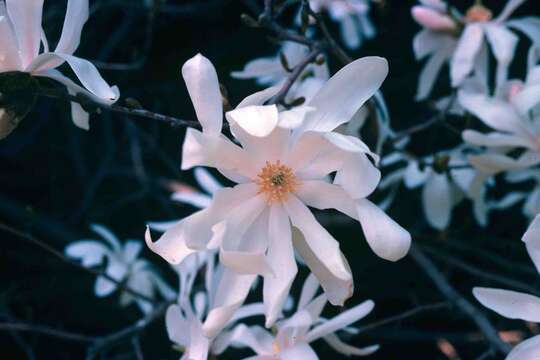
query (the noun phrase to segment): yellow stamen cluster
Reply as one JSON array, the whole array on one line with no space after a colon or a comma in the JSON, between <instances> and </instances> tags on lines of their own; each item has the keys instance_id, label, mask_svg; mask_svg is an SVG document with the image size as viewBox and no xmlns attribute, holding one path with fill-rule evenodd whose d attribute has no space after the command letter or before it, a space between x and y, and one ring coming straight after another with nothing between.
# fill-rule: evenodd
<instances>
[{"instance_id":1,"label":"yellow stamen cluster","mask_svg":"<svg viewBox=\"0 0 540 360\"><path fill-rule=\"evenodd\" d=\"M491 11L487 8L481 5L475 5L468 9L466 13L465 18L467 22L486 22L491 20L493 16Z\"/></svg>"},{"instance_id":2,"label":"yellow stamen cluster","mask_svg":"<svg viewBox=\"0 0 540 360\"><path fill-rule=\"evenodd\" d=\"M288 166L284 165L278 160L276 163L271 163L267 161L265 166L261 170L257 176L256 183L259 187L259 193L263 193L267 195L267 200L269 203L276 202L282 202L287 198L288 194L295 191L298 187L299 183L292 169Z\"/></svg>"}]
</instances>

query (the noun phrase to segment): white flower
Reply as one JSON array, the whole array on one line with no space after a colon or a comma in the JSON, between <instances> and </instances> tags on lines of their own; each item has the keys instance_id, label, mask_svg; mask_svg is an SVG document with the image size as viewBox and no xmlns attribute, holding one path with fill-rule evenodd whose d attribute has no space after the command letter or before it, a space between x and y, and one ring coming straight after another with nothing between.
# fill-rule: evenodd
<instances>
[{"instance_id":1,"label":"white flower","mask_svg":"<svg viewBox=\"0 0 540 360\"><path fill-rule=\"evenodd\" d=\"M83 266L90 267L100 266L106 261L105 274L119 282L126 282L127 287L150 298L154 298L156 290L165 298L170 299L175 295L173 291L155 271L150 263L138 257L142 248L142 242L137 240L129 240L123 245L119 242L118 238L104 226L93 224L90 228L102 237L106 243L100 241L87 239L77 241L67 246L64 253L69 257L81 260ZM103 297L110 295L118 288L117 284L102 276L98 276L94 288L96 296ZM127 292L122 292L120 300L121 305L128 305L134 301L145 314L152 310L152 304Z\"/></svg>"},{"instance_id":2,"label":"white flower","mask_svg":"<svg viewBox=\"0 0 540 360\"><path fill-rule=\"evenodd\" d=\"M310 0L309 3L312 9L316 12L326 10L331 18L339 24L341 32L341 37L346 46L351 49L355 49L361 46L364 40L373 38L377 33L368 15L370 8L370 0Z\"/></svg>"},{"instance_id":3,"label":"white flower","mask_svg":"<svg viewBox=\"0 0 540 360\"><path fill-rule=\"evenodd\" d=\"M169 339L181 347L183 353L182 360L206 360L210 354L218 355L225 351L231 344L233 333L233 328L239 320L264 314L263 303L253 303L239 307L234 316L217 336L207 337L203 329L202 322L219 294L215 293L217 289L226 287L232 272L219 266L215 267L215 252L209 251L190 255L177 269L180 281L180 289L177 304L171 305L167 310L165 319ZM204 274L205 291L193 292L193 285L198 272L205 264L206 268Z\"/></svg>"},{"instance_id":4,"label":"white flower","mask_svg":"<svg viewBox=\"0 0 540 360\"><path fill-rule=\"evenodd\" d=\"M527 34L535 44L540 41L537 37L536 20L526 19L507 21L507 17L526 0L509 0L499 16L494 19L490 10L481 5L475 5L468 9L465 15L460 14L455 8L449 8L442 0L420 0L421 4L412 8L412 16L424 29L414 37L413 48L418 60L430 55L429 59L425 65L420 76L417 96L417 100L422 100L428 97L433 87L436 77L445 62L450 61L450 74L452 86L457 87L461 86L464 80L473 72L481 82L487 84L488 78L487 66L488 60L488 43L497 61L497 85L503 84L506 79L509 65L513 58L518 39L516 35L510 31L508 27L513 27Z\"/></svg>"},{"instance_id":5,"label":"white flower","mask_svg":"<svg viewBox=\"0 0 540 360\"><path fill-rule=\"evenodd\" d=\"M31 75L51 78L65 85L70 94L82 93L96 102L106 104L114 103L119 98L119 90L115 87L110 87L103 79L93 64L86 60L72 56L79 45L82 29L88 18L89 7L88 0L69 0L61 36L54 51L49 51L48 43L41 25L42 20L43 0L0 0L0 31L2 35L0 41L0 72L18 71L30 73ZM74 123L79 127L85 129L89 129L88 115L78 103L72 103L72 115ZM69 65L83 86L81 87L55 69L65 62ZM42 45L43 52L39 53Z\"/></svg>"},{"instance_id":6,"label":"white flower","mask_svg":"<svg viewBox=\"0 0 540 360\"><path fill-rule=\"evenodd\" d=\"M222 106L217 75L211 63L200 54L184 64L183 75L203 132L189 128L184 143L182 169L198 166L216 167L222 174L239 185L216 191L211 206L184 219L170 229L154 244L148 239L148 246L171 263L179 263L191 253L212 248L219 249L221 263L243 275L229 284L229 296L221 298L217 308L212 310L204 326L209 334L218 331L233 309L241 304L258 273L264 276L264 299L268 327L277 319L297 271L294 253L298 252L311 270L318 278L331 303L341 304L352 295L352 275L336 240L317 221L307 206L323 209L334 208L360 221L368 243L378 256L395 261L405 256L410 245L410 235L366 198L376 187L381 174L368 158L373 155L359 139L331 131L349 120L363 103L377 90L387 73L387 63L383 58L371 57L360 59L348 65L331 78L305 107L279 113L275 106L258 106L267 99L265 91L246 98L236 110L226 113L231 130L242 146L238 146L222 135ZM336 172L334 183L328 182L327 175ZM293 227L301 236L292 237ZM285 125L297 126L293 131Z\"/></svg>"},{"instance_id":7,"label":"white flower","mask_svg":"<svg viewBox=\"0 0 540 360\"><path fill-rule=\"evenodd\" d=\"M465 109L477 117L486 125L495 131L486 134L473 130L465 130L462 135L464 140L472 144L483 146L498 152L470 158L472 163L486 171L495 172L531 166L540 163L540 112L538 108L540 101L540 66L531 69L524 84L514 81L509 83L498 97L491 97L478 93L463 91L459 92L459 102ZM513 149L519 149L524 151L516 161L500 152L507 152Z\"/></svg>"},{"instance_id":8,"label":"white flower","mask_svg":"<svg viewBox=\"0 0 540 360\"><path fill-rule=\"evenodd\" d=\"M314 360L319 358L309 344L322 338L328 345L338 352L347 356L355 355L360 356L370 355L378 350L379 346L375 345L363 348L358 348L344 343L335 332L340 330L353 333L357 330L349 326L368 315L374 307L373 301L369 300L351 308L328 320L320 316L327 302L325 295L315 296L319 287L315 277L311 275L306 280L297 307L297 311L288 318L277 323L277 332L275 336L260 326L252 326L238 325L234 330L232 337L233 346L250 348L258 355L249 359L271 360L275 359L288 360Z\"/></svg>"},{"instance_id":9,"label":"white flower","mask_svg":"<svg viewBox=\"0 0 540 360\"><path fill-rule=\"evenodd\" d=\"M424 214L429 225L439 230L445 229L450 225L452 209L466 197L473 202L474 215L478 223L484 227L487 223L487 214L490 209L485 200L486 186L489 176L471 167L467 167L468 163L464 152L465 148L459 147L454 149L440 152L435 155L422 158L422 162L426 164L421 167L420 160L408 156L402 151L389 154L382 161L383 166L389 166L402 161L406 162L406 167L400 167L389 173L379 186L383 189L390 188L393 184L398 184L402 181L407 188L412 189L422 186L422 202ZM445 171L437 170L435 162L442 160L447 161L449 169ZM385 201L386 208L396 195L393 190Z\"/></svg>"},{"instance_id":10,"label":"white flower","mask_svg":"<svg viewBox=\"0 0 540 360\"><path fill-rule=\"evenodd\" d=\"M532 295L508 290L477 287L473 289L473 294L480 303L501 315L508 318L540 323L540 298ZM537 216L533 221L524 235L522 239L526 244L528 253L540 273L540 216ZM507 357L506 360L535 360L540 358L540 334L520 343L514 348Z\"/></svg>"}]
</instances>

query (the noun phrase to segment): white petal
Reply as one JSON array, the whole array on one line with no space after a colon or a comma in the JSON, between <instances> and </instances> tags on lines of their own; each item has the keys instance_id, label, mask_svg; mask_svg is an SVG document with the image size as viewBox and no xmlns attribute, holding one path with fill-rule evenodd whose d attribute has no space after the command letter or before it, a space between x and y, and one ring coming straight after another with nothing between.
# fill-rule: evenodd
<instances>
[{"instance_id":1,"label":"white petal","mask_svg":"<svg viewBox=\"0 0 540 360\"><path fill-rule=\"evenodd\" d=\"M248 153L223 136L217 136L205 134L190 127L186 133L183 146L182 155L182 169L185 170L195 166L204 166L227 170L247 178L252 178L256 176L258 169L255 167L254 162Z\"/></svg>"},{"instance_id":2,"label":"white petal","mask_svg":"<svg viewBox=\"0 0 540 360\"><path fill-rule=\"evenodd\" d=\"M495 19L493 21L495 22L499 22L503 21L509 17L517 8L527 0L509 0L506 4L499 16Z\"/></svg>"},{"instance_id":3,"label":"white petal","mask_svg":"<svg viewBox=\"0 0 540 360\"><path fill-rule=\"evenodd\" d=\"M427 169L420 170L418 162L414 161L408 164L404 174L404 182L407 188L414 188L426 182L431 172Z\"/></svg>"},{"instance_id":4,"label":"white petal","mask_svg":"<svg viewBox=\"0 0 540 360\"><path fill-rule=\"evenodd\" d=\"M435 173L429 177L422 191L422 199L425 216L431 226L439 230L445 229L450 223L452 206L450 185L445 174L437 174Z\"/></svg>"},{"instance_id":5,"label":"white petal","mask_svg":"<svg viewBox=\"0 0 540 360\"><path fill-rule=\"evenodd\" d=\"M156 243L152 241L149 228L146 231L145 238L147 246L154 252L161 256L167 261L172 264L180 264L184 259L195 251L194 249L190 249L185 243L184 230L184 225L183 221L179 221L178 223L167 230Z\"/></svg>"},{"instance_id":6,"label":"white petal","mask_svg":"<svg viewBox=\"0 0 540 360\"><path fill-rule=\"evenodd\" d=\"M231 270L225 269L224 270L213 301L213 305L203 325L203 330L206 336L210 338L215 337L223 328L233 316L236 310L241 306L248 294L252 284L257 275L240 275Z\"/></svg>"},{"instance_id":7,"label":"white petal","mask_svg":"<svg viewBox=\"0 0 540 360\"><path fill-rule=\"evenodd\" d=\"M534 322L540 322L540 298L532 295L508 290L487 288L475 287L473 290L473 294L480 303L490 309L505 317L512 319L519 319Z\"/></svg>"},{"instance_id":8,"label":"white petal","mask_svg":"<svg viewBox=\"0 0 540 360\"><path fill-rule=\"evenodd\" d=\"M357 153L349 156L348 160L344 163L342 168L338 171L334 180L334 183L342 186L347 193L354 199L364 198L371 194L375 190L381 179L381 173L369 160L365 154L361 153Z\"/></svg>"},{"instance_id":9,"label":"white petal","mask_svg":"<svg viewBox=\"0 0 540 360\"><path fill-rule=\"evenodd\" d=\"M351 49L355 49L361 46L361 37L359 33L359 30L355 21L351 16L346 16L339 21L341 36L347 48Z\"/></svg>"},{"instance_id":10,"label":"white petal","mask_svg":"<svg viewBox=\"0 0 540 360\"><path fill-rule=\"evenodd\" d=\"M61 36L57 46L54 52L69 54L69 55L73 54L79 45L82 29L88 18L89 14L89 9L88 0L69 0L67 4L67 8L63 27Z\"/></svg>"},{"instance_id":11,"label":"white petal","mask_svg":"<svg viewBox=\"0 0 540 360\"><path fill-rule=\"evenodd\" d=\"M509 65L514 56L518 39L518 37L509 30L502 26L492 24L488 24L485 28L486 35L497 62L497 76L496 83L498 87L502 86L507 80L508 70Z\"/></svg>"},{"instance_id":12,"label":"white petal","mask_svg":"<svg viewBox=\"0 0 540 360\"><path fill-rule=\"evenodd\" d=\"M310 273L306 279L303 285L297 307L299 310L305 308L307 304L311 302L315 296L320 286L319 282L314 274Z\"/></svg>"},{"instance_id":13,"label":"white petal","mask_svg":"<svg viewBox=\"0 0 540 360\"><path fill-rule=\"evenodd\" d=\"M109 249L102 244L96 241L88 240L81 240L83 241L78 241L71 244L66 247L65 250L66 255L73 258L81 259L83 266L89 267L98 265L102 263L105 255L109 253Z\"/></svg>"},{"instance_id":14,"label":"white petal","mask_svg":"<svg viewBox=\"0 0 540 360\"><path fill-rule=\"evenodd\" d=\"M436 51L440 48L441 44L442 38L441 34L431 31L427 30L422 30L414 37L413 42L413 48L415 55L416 59L419 60L432 53Z\"/></svg>"},{"instance_id":15,"label":"white petal","mask_svg":"<svg viewBox=\"0 0 540 360\"><path fill-rule=\"evenodd\" d=\"M353 199L340 186L319 180L304 180L301 185L295 193L306 205L322 210L329 209L335 209L355 219L358 218L356 211L356 205Z\"/></svg>"},{"instance_id":16,"label":"white petal","mask_svg":"<svg viewBox=\"0 0 540 360\"><path fill-rule=\"evenodd\" d=\"M318 223L313 215L305 205L298 200L295 196L291 195L284 204L293 225L301 231L303 238L297 238L294 245L313 273L317 276L331 303L336 305L343 304L345 300L351 296L353 289L352 278L349 267L339 248L339 243Z\"/></svg>"},{"instance_id":17,"label":"white petal","mask_svg":"<svg viewBox=\"0 0 540 360\"><path fill-rule=\"evenodd\" d=\"M45 53L38 56L26 69L26 71L39 75L40 72L49 69L55 65L59 59L68 63L79 80L84 87L95 96L106 101L115 101L118 99L118 95L117 91L109 86L99 73L96 67L88 61L71 55L58 53Z\"/></svg>"},{"instance_id":18,"label":"white petal","mask_svg":"<svg viewBox=\"0 0 540 360\"><path fill-rule=\"evenodd\" d=\"M244 79L259 78L261 84L265 84L274 83L286 75L286 73L278 59L274 57L269 57L265 58L261 58L255 59L247 63L242 71L235 71L231 72L231 77L238 79Z\"/></svg>"},{"instance_id":19,"label":"white petal","mask_svg":"<svg viewBox=\"0 0 540 360\"><path fill-rule=\"evenodd\" d=\"M540 358L540 335L537 335L520 343L510 352L506 358L506 360L536 360Z\"/></svg>"},{"instance_id":20,"label":"white petal","mask_svg":"<svg viewBox=\"0 0 540 360\"><path fill-rule=\"evenodd\" d=\"M480 155L472 155L468 156L469 163L481 171L487 174L495 174L502 171L519 168L520 164L515 160L507 156L501 154L491 153L488 153Z\"/></svg>"},{"instance_id":21,"label":"white petal","mask_svg":"<svg viewBox=\"0 0 540 360\"><path fill-rule=\"evenodd\" d=\"M29 65L32 61L38 55L39 51L41 35L41 28L43 5L43 0L6 0L7 12L11 21L18 41L21 59L23 68Z\"/></svg>"},{"instance_id":22,"label":"white petal","mask_svg":"<svg viewBox=\"0 0 540 360\"><path fill-rule=\"evenodd\" d=\"M230 111L226 113L227 120L231 123L236 123L245 131L249 134L256 137L264 137L270 134L276 126L278 122L278 113L276 105L269 105L267 106L247 106Z\"/></svg>"},{"instance_id":23,"label":"white petal","mask_svg":"<svg viewBox=\"0 0 540 360\"><path fill-rule=\"evenodd\" d=\"M174 304L168 307L165 315L165 319L167 332L170 340L181 346L185 347L189 345L189 337L186 330L189 325L184 316L180 307Z\"/></svg>"},{"instance_id":24,"label":"white petal","mask_svg":"<svg viewBox=\"0 0 540 360\"><path fill-rule=\"evenodd\" d=\"M318 360L319 358L311 347L307 344L303 343L300 343L288 348L287 348L280 352L279 357L280 360Z\"/></svg>"},{"instance_id":25,"label":"white petal","mask_svg":"<svg viewBox=\"0 0 540 360\"><path fill-rule=\"evenodd\" d=\"M215 69L211 62L205 57L200 54L198 54L187 61L182 68L182 74L199 121L203 127L203 131L211 135L221 134L223 113L222 99L219 84L218 77Z\"/></svg>"},{"instance_id":26,"label":"white petal","mask_svg":"<svg viewBox=\"0 0 540 360\"><path fill-rule=\"evenodd\" d=\"M113 258L109 258L109 262L105 271L105 273L118 282L121 282L127 274L127 270L126 266ZM104 277L100 276L96 279L95 290L96 296L100 297L104 297L110 294L116 290L117 284L111 281Z\"/></svg>"},{"instance_id":27,"label":"white petal","mask_svg":"<svg viewBox=\"0 0 540 360\"><path fill-rule=\"evenodd\" d=\"M536 270L540 273L540 249L539 249L534 245L536 244L526 244L526 248L530 258L535 266Z\"/></svg>"},{"instance_id":28,"label":"white petal","mask_svg":"<svg viewBox=\"0 0 540 360\"><path fill-rule=\"evenodd\" d=\"M266 321L265 325L267 328L271 327L280 315L285 301L288 295L294 279L297 273L297 269L291 234L291 225L287 214L281 204L273 204L270 209L269 224L269 242L267 256L267 260L272 268L274 275L265 276L264 281L263 294L266 310Z\"/></svg>"},{"instance_id":29,"label":"white petal","mask_svg":"<svg viewBox=\"0 0 540 360\"><path fill-rule=\"evenodd\" d=\"M358 217L361 224L365 236L368 243L377 256L390 261L396 261L407 255L411 242L411 238L410 234L375 205L366 199L362 199L357 202Z\"/></svg>"},{"instance_id":30,"label":"white petal","mask_svg":"<svg viewBox=\"0 0 540 360\"><path fill-rule=\"evenodd\" d=\"M444 32L445 31L452 31L456 29L457 25L455 21L451 18L443 13L429 7L423 6L414 6L411 10L411 14L415 21L427 29Z\"/></svg>"},{"instance_id":31,"label":"white petal","mask_svg":"<svg viewBox=\"0 0 540 360\"><path fill-rule=\"evenodd\" d=\"M197 182L208 194L213 194L220 189L224 186L218 182L215 178L209 171L204 168L196 168L194 171L194 175Z\"/></svg>"},{"instance_id":32,"label":"white petal","mask_svg":"<svg viewBox=\"0 0 540 360\"><path fill-rule=\"evenodd\" d=\"M536 84L527 86L521 91L512 97L511 100L512 104L518 109L520 113L526 116L530 110L534 108L540 101L540 84Z\"/></svg>"},{"instance_id":33,"label":"white petal","mask_svg":"<svg viewBox=\"0 0 540 360\"><path fill-rule=\"evenodd\" d=\"M524 123L519 114L510 104L498 99L490 98L483 94L474 94L461 91L458 98L461 105L468 111L476 116L487 125L497 130L505 131L524 137L528 136L528 131Z\"/></svg>"},{"instance_id":34,"label":"white petal","mask_svg":"<svg viewBox=\"0 0 540 360\"><path fill-rule=\"evenodd\" d=\"M188 360L207 360L210 344L210 339L204 335L200 321L198 319L194 319L191 321L190 332L190 343L188 349Z\"/></svg>"},{"instance_id":35,"label":"white petal","mask_svg":"<svg viewBox=\"0 0 540 360\"><path fill-rule=\"evenodd\" d=\"M333 76L328 81L311 100L308 105L317 109L316 111L309 113L304 125L301 125L302 131L330 131L342 124L349 121L361 106L378 90L388 73L388 66L387 62L384 58L376 57L365 57L354 61L343 68Z\"/></svg>"},{"instance_id":36,"label":"white petal","mask_svg":"<svg viewBox=\"0 0 540 360\"><path fill-rule=\"evenodd\" d=\"M523 241L528 245L532 246L537 249L540 250L540 215L536 215L536 216L527 229L525 233L522 238L522 242Z\"/></svg>"},{"instance_id":37,"label":"white petal","mask_svg":"<svg viewBox=\"0 0 540 360\"><path fill-rule=\"evenodd\" d=\"M97 224L91 224L90 226L91 230L98 234L111 245L114 251L119 252L120 252L122 247L117 237L108 229L104 226Z\"/></svg>"},{"instance_id":38,"label":"white petal","mask_svg":"<svg viewBox=\"0 0 540 360\"><path fill-rule=\"evenodd\" d=\"M171 199L175 201L193 206L200 209L204 209L210 205L212 201L212 197L205 194L193 191L187 190L183 191L176 192L172 194Z\"/></svg>"},{"instance_id":39,"label":"white petal","mask_svg":"<svg viewBox=\"0 0 540 360\"><path fill-rule=\"evenodd\" d=\"M257 92L250 95L245 98L238 104L236 108L240 108L250 106L259 106L264 105L265 102L270 99L278 93L281 90L282 86L281 84L279 85L273 86Z\"/></svg>"},{"instance_id":40,"label":"white petal","mask_svg":"<svg viewBox=\"0 0 540 360\"><path fill-rule=\"evenodd\" d=\"M451 47L443 43L443 48L438 50L428 59L423 68L420 74L418 82L418 88L416 96L416 100L420 101L425 99L428 97L432 90L438 75L441 69L444 64L450 57L453 46Z\"/></svg>"},{"instance_id":41,"label":"white petal","mask_svg":"<svg viewBox=\"0 0 540 360\"><path fill-rule=\"evenodd\" d=\"M468 130L463 131L462 136L463 140L473 144L482 146L501 147L508 147L506 146L515 147L528 147L530 143L521 137L495 132L484 134L474 130L470 130L466 129Z\"/></svg>"},{"instance_id":42,"label":"white petal","mask_svg":"<svg viewBox=\"0 0 540 360\"><path fill-rule=\"evenodd\" d=\"M0 71L3 72L10 71L21 70L21 62L19 56L19 50L16 37L12 30L9 20L6 16L0 16L0 32L2 35L0 38L0 49L2 49L2 54L0 57Z\"/></svg>"},{"instance_id":43,"label":"white petal","mask_svg":"<svg viewBox=\"0 0 540 360\"><path fill-rule=\"evenodd\" d=\"M476 55L480 50L483 40L483 29L481 25L477 24L468 24L462 33L451 61L451 80L454 87L459 86L472 70L475 62Z\"/></svg>"},{"instance_id":44,"label":"white petal","mask_svg":"<svg viewBox=\"0 0 540 360\"><path fill-rule=\"evenodd\" d=\"M333 333L346 327L366 316L372 311L375 305L372 300L368 300L360 304L339 314L339 315L319 325L310 331L306 336L306 340L310 342L314 341L329 334Z\"/></svg>"},{"instance_id":45,"label":"white petal","mask_svg":"<svg viewBox=\"0 0 540 360\"><path fill-rule=\"evenodd\" d=\"M140 241L136 240L130 240L125 243L124 248L124 260L129 263L129 262L133 262L138 256L140 252L142 249L142 244Z\"/></svg>"}]
</instances>

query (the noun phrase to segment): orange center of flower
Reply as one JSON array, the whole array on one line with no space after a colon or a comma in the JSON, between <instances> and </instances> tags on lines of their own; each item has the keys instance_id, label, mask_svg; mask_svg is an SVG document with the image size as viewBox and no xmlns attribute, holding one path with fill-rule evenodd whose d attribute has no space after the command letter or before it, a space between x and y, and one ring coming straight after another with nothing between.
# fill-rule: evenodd
<instances>
[{"instance_id":1,"label":"orange center of flower","mask_svg":"<svg viewBox=\"0 0 540 360\"><path fill-rule=\"evenodd\" d=\"M259 193L263 193L266 194L268 202L281 202L287 198L288 194L296 190L299 184L299 183L292 169L285 165L281 164L279 160L275 163L271 163L267 161L265 166L261 170L257 176L256 183L259 187Z\"/></svg>"},{"instance_id":2,"label":"orange center of flower","mask_svg":"<svg viewBox=\"0 0 540 360\"><path fill-rule=\"evenodd\" d=\"M466 13L465 18L467 22L486 22L491 20L492 18L492 12L487 8L481 5L475 5L468 9Z\"/></svg>"}]
</instances>

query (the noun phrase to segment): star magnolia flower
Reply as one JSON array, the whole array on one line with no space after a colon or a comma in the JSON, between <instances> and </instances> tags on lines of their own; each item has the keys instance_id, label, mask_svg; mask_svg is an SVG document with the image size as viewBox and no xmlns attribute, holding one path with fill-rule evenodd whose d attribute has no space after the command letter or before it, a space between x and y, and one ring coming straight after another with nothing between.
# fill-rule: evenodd
<instances>
[{"instance_id":1,"label":"star magnolia flower","mask_svg":"<svg viewBox=\"0 0 540 360\"><path fill-rule=\"evenodd\" d=\"M221 263L243 275L229 284L226 295L218 297L219 302L209 315L205 330L210 334L215 333L234 307L241 304L258 273L264 276L264 297L268 327L278 317L297 271L294 252L298 253L318 278L331 303L342 304L352 293L352 275L336 240L316 220L308 206L320 209L334 208L360 221L368 242L376 254L393 262L406 255L410 245L410 234L402 228L366 198L376 187L381 174L367 157L372 155L365 144L356 138L331 131L349 120L358 109L379 87L387 73L387 63L383 58L371 57L356 60L334 75L305 107L281 112L274 106L259 106L271 96L266 90L252 95L241 102L237 109L226 114L232 132L242 146L237 145L222 135L222 104L217 75L211 63L199 54L184 64L182 71L203 132L188 128L183 149L182 169L187 169L197 165L215 167L225 176L239 185L216 191L211 206L184 219L170 229L154 244L147 236L148 247L172 263L179 263L191 253L211 248L219 248ZM328 182L328 175L337 172L333 183ZM302 236L291 237L293 226ZM294 130L282 126L297 126Z\"/></svg>"},{"instance_id":2,"label":"star magnolia flower","mask_svg":"<svg viewBox=\"0 0 540 360\"><path fill-rule=\"evenodd\" d=\"M356 329L350 327L350 325L368 315L374 307L373 301L368 300L356 306L341 313L337 316L328 320L320 316L327 302L324 294L314 297L319 287L317 279L311 274L304 284L296 312L287 319L280 321L277 325L277 334L274 336L263 328L259 326L252 326L248 327L242 324L236 327L232 336L233 346L245 346L251 348L258 355L248 359L269 360L279 359L284 360L315 360L319 358L309 344L321 338L325 340L329 346L338 352L347 356L355 355L360 356L370 355L378 350L379 346L375 345L363 348L356 348L341 341L336 332L340 330L347 331L354 333Z\"/></svg>"},{"instance_id":3,"label":"star magnolia flower","mask_svg":"<svg viewBox=\"0 0 540 360\"><path fill-rule=\"evenodd\" d=\"M138 258L143 244L136 240L129 240L122 246L117 237L106 228L100 225L94 224L90 228L103 238L107 244L94 240L81 240L68 245L65 250L67 256L76 259L80 259L85 267L95 267L103 264L106 258L105 274L120 282L126 282L127 287L151 298L155 297L156 290L166 299L174 299L175 293L154 270L149 262ZM103 297L110 295L118 288L117 284L102 276L98 276L94 288L96 296ZM152 304L123 291L120 300L121 305L126 306L134 301L145 314L152 310Z\"/></svg>"},{"instance_id":4,"label":"star magnolia flower","mask_svg":"<svg viewBox=\"0 0 540 360\"><path fill-rule=\"evenodd\" d=\"M465 15L460 14L455 8L449 8L442 0L420 0L421 5L412 7L412 16L424 29L414 37L413 47L417 60L431 55L420 75L417 96L417 100L422 100L428 97L432 89L438 73L445 62L449 61L451 82L453 87L459 87L472 71L483 82L487 84L488 80L487 66L488 62L488 55L485 37L497 61L497 85L504 83L507 75L509 65L514 55L518 37L510 31L508 27L513 27L527 34L535 44L540 41L537 37L536 20L530 18L508 21L506 20L516 8L526 0L509 0L499 16L494 19L491 11L482 5L475 5L468 9Z\"/></svg>"},{"instance_id":5,"label":"star magnolia flower","mask_svg":"<svg viewBox=\"0 0 540 360\"><path fill-rule=\"evenodd\" d=\"M69 0L62 33L54 52L49 51L48 43L41 25L42 20L43 0L0 0L0 32L3 36L0 40L0 72L20 71L30 73L31 75L51 78L66 86L70 95L82 93L98 103L111 104L115 102L119 96L118 88L109 86L101 76L93 64L86 60L73 56L79 44L82 29L88 18L89 7L88 0ZM74 123L79 127L85 129L89 129L88 114L76 103L72 103L72 115ZM78 85L55 69L65 62L69 65L83 86ZM39 53L41 44L44 52Z\"/></svg>"},{"instance_id":6,"label":"star magnolia flower","mask_svg":"<svg viewBox=\"0 0 540 360\"><path fill-rule=\"evenodd\" d=\"M389 166L405 160L408 165L390 172L385 180L381 182L381 189L389 188L394 184L398 184L402 181L409 190L422 186L422 203L425 216L429 225L439 230L446 229L450 224L452 211L465 197L473 201L474 214L478 223L484 227L487 223L487 213L489 209L485 202L486 185L489 175L472 168L467 168L468 163L462 148L458 148L438 153L437 156L427 156L421 161L432 165L437 158L448 157L448 166L457 168L449 168L448 173L436 171L433 166L425 166L421 168L419 161L400 152L390 154L381 162L385 166ZM393 200L388 198L387 202Z\"/></svg>"},{"instance_id":7,"label":"star magnolia flower","mask_svg":"<svg viewBox=\"0 0 540 360\"><path fill-rule=\"evenodd\" d=\"M540 163L540 112L537 106L540 102L540 65L529 71L526 82L522 84L514 82L508 88L504 98L494 97L489 97L483 94L461 91L458 98L461 105L468 111L477 117L486 125L496 131L486 134L471 130L465 130L462 135L464 140L472 144L484 146L489 149L500 150L506 152L512 149L519 149L524 150L523 154L516 160L502 154L488 154L469 158L475 166L494 173L502 171L530 166Z\"/></svg>"},{"instance_id":8,"label":"star magnolia flower","mask_svg":"<svg viewBox=\"0 0 540 360\"><path fill-rule=\"evenodd\" d=\"M524 293L500 289L486 288L477 287L473 289L473 293L477 300L485 306L505 317L512 319L520 319L526 321L540 323L540 298L535 296ZM518 344L507 356L505 360L535 360L540 358L540 334ZM538 271L540 272L540 216L537 216L529 227L522 239L526 244L527 250Z\"/></svg>"},{"instance_id":9,"label":"star magnolia flower","mask_svg":"<svg viewBox=\"0 0 540 360\"><path fill-rule=\"evenodd\" d=\"M218 355L225 351L231 344L233 336L233 329L239 320L264 314L263 303L254 303L242 306L236 311L233 318L229 321L224 329L215 337L210 338L205 335L201 322L204 318L214 299L215 286L219 286L220 281L228 282L230 270L224 269L220 266L215 266L215 259L216 253L210 251L201 253L193 254L186 259L181 266L177 267L180 281L180 289L177 304L170 305L167 310L165 318L167 330L170 340L179 346L183 352L182 360L206 360L209 355ZM204 274L205 291L193 293L193 285L199 271L205 264L206 268Z\"/></svg>"},{"instance_id":10,"label":"star magnolia flower","mask_svg":"<svg viewBox=\"0 0 540 360\"><path fill-rule=\"evenodd\" d=\"M323 10L327 11L332 19L336 21L340 27L342 40L348 48L353 49L360 47L365 39L372 39L376 34L375 29L368 15L370 8L370 0L310 0L309 3L312 9L316 12Z\"/></svg>"}]
</instances>

